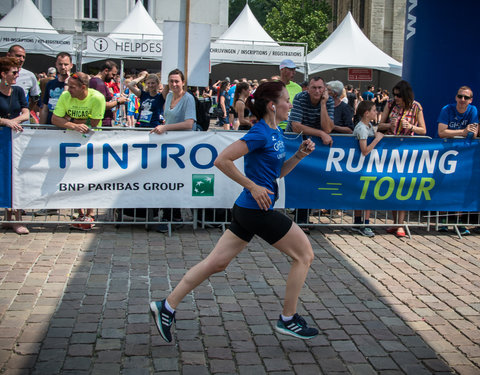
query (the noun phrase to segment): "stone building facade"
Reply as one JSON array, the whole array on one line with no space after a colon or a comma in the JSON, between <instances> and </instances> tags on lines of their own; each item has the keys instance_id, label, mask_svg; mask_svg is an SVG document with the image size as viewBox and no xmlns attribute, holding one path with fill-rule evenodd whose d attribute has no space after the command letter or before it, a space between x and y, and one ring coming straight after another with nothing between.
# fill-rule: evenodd
<instances>
[{"instance_id":1,"label":"stone building facade","mask_svg":"<svg viewBox=\"0 0 480 375\"><path fill-rule=\"evenodd\" d=\"M333 31L346 15L350 11L355 20L364 33L376 46L395 59L401 62L403 59L403 48L406 4L406 0L326 0L331 5L335 19L331 26L331 31Z\"/></svg>"},{"instance_id":2,"label":"stone building facade","mask_svg":"<svg viewBox=\"0 0 480 375\"><path fill-rule=\"evenodd\" d=\"M86 32L110 33L116 26L122 22L133 8L138 0L32 0L52 26L60 32L75 32L79 33ZM211 37L215 38L221 35L228 27L228 0L191 0L190 22L207 23L211 25ZM186 5L186 0L141 0L146 9L159 28L163 30L163 21L177 21L185 19ZM0 0L0 14L5 15L19 0Z\"/></svg>"}]
</instances>

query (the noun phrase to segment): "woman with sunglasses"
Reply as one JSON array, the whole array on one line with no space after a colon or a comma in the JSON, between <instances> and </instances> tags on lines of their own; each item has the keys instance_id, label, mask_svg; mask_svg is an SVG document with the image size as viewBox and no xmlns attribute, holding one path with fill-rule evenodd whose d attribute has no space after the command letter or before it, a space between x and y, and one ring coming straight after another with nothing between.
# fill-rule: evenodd
<instances>
[{"instance_id":1,"label":"woman with sunglasses","mask_svg":"<svg viewBox=\"0 0 480 375\"><path fill-rule=\"evenodd\" d=\"M161 336L169 343L172 339L170 330L175 317L175 310L185 296L214 273L222 272L228 265L248 244L256 234L285 254L292 258L292 265L287 279L284 306L276 326L278 332L303 339L314 338L318 333L317 329L308 327L306 321L296 313L298 298L314 256L310 242L299 226L288 217L273 208L278 189L276 179L286 175L306 156L314 150L315 146L311 139L304 140L295 154L287 160L282 131L278 126L278 122L287 120L291 106L287 90L282 82L268 82L259 86L252 97L247 98L246 105L259 120L247 134L226 148L215 161L215 166L234 181L241 185L244 189L236 201L232 210L232 222L230 228L226 230L214 248L206 258L189 270L168 297L162 301L151 302L150 308ZM235 166L235 160L244 157L244 174Z\"/></svg>"},{"instance_id":2,"label":"woman with sunglasses","mask_svg":"<svg viewBox=\"0 0 480 375\"><path fill-rule=\"evenodd\" d=\"M0 125L8 127L17 132L23 131L21 123L29 119L29 115L28 106L23 89L17 86L12 86L15 84L18 77L20 66L20 62L17 58L9 57L2 57L0 60ZM13 229L18 235L28 234L29 230L19 222L12 224L3 224L3 227ZM6 213L6 221L12 221L12 213L14 213L16 222L22 219L20 210L13 211L9 208Z\"/></svg>"},{"instance_id":3,"label":"woman with sunglasses","mask_svg":"<svg viewBox=\"0 0 480 375\"><path fill-rule=\"evenodd\" d=\"M414 94L411 85L406 81L402 80L395 85L392 91L394 99L389 101L382 114L378 128L378 131L384 132L390 135L409 136L426 134L426 126L422 106L418 102L414 100ZM386 232L394 234L398 237L405 237L405 231L403 225L406 211L393 211L393 218L395 226L388 228Z\"/></svg>"}]
</instances>

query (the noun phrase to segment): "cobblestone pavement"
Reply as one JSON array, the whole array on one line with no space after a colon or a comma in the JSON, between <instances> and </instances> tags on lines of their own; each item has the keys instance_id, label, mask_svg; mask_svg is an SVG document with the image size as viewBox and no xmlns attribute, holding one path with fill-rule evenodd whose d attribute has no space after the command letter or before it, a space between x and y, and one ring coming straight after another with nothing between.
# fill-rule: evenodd
<instances>
[{"instance_id":1,"label":"cobblestone pavement","mask_svg":"<svg viewBox=\"0 0 480 375\"><path fill-rule=\"evenodd\" d=\"M224 272L214 275L179 305L173 343L167 344L161 339L149 314L148 301L162 299L188 268L207 255L222 232L217 229L191 231L188 227L173 232L172 237L144 230L142 226L125 226L118 229L105 224L88 233L72 232L65 226L36 227L29 236L18 236L11 232L0 231L0 374L193 374L444 374L449 373L480 374L480 236L474 235L460 239L455 235L413 230L413 239L398 239L391 235L380 234L373 238L360 237L345 229L315 229L310 236L316 256L301 296L299 312L322 331L318 338L304 341L277 334L273 328L279 313L289 264L287 257L257 238Z\"/></svg>"}]
</instances>

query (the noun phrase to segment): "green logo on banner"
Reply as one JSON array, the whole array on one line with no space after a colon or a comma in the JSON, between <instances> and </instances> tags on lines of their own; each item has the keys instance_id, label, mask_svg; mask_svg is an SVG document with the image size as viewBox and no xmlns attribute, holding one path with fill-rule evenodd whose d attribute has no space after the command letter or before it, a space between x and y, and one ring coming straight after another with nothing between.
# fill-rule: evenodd
<instances>
[{"instance_id":1,"label":"green logo on banner","mask_svg":"<svg viewBox=\"0 0 480 375\"><path fill-rule=\"evenodd\" d=\"M214 174L192 174L192 196L214 196Z\"/></svg>"}]
</instances>

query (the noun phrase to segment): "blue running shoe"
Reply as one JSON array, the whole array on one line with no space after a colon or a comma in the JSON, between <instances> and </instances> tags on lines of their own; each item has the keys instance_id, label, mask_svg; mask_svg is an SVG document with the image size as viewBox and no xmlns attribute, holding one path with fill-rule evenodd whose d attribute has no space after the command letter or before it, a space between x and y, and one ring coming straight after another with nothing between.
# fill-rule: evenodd
<instances>
[{"instance_id":1,"label":"blue running shoe","mask_svg":"<svg viewBox=\"0 0 480 375\"><path fill-rule=\"evenodd\" d=\"M314 328L309 328L306 323L305 319L296 313L290 321L284 322L280 316L276 326L276 331L282 334L290 335L305 340L310 339L318 335L318 330Z\"/></svg>"},{"instance_id":2,"label":"blue running shoe","mask_svg":"<svg viewBox=\"0 0 480 375\"><path fill-rule=\"evenodd\" d=\"M164 307L165 299L159 302L150 302L150 309L155 321L157 327L161 336L168 342L172 342L172 336L170 331L172 323L176 321L175 318L175 311L173 314Z\"/></svg>"}]
</instances>

